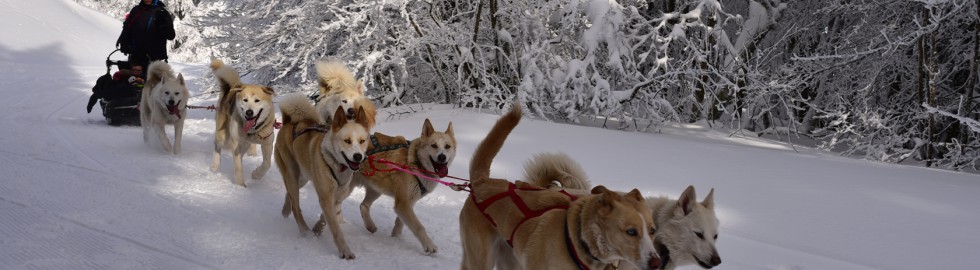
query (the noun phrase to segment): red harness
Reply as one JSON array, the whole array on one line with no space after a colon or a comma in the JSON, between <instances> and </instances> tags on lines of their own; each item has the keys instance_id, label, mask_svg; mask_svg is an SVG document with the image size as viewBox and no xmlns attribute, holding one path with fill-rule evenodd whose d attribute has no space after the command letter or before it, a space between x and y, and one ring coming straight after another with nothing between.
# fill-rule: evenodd
<instances>
[{"instance_id":1,"label":"red harness","mask_svg":"<svg viewBox=\"0 0 980 270\"><path fill-rule=\"evenodd\" d=\"M518 228L525 222L533 218L540 216L549 211L557 209L568 209L568 205L557 205L538 210L531 210L523 200L515 192L516 190L535 191L542 191L547 189L536 187L527 187L519 188L513 183L508 183L508 190L504 192L496 194L487 199L482 202L478 202L476 197L471 191L470 196L476 204L479 210L495 228L497 226L496 222L484 211L491 205L497 201L509 196L512 201L524 215L524 218L516 224L507 241L508 244L513 247L513 239ZM567 196L573 201L578 198L564 190L558 191Z\"/></svg>"}]
</instances>

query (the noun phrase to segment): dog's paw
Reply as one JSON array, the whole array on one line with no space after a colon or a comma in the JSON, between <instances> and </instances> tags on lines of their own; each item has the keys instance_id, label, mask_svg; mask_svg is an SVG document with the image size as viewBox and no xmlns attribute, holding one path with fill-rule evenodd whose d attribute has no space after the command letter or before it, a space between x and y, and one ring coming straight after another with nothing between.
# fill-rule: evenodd
<instances>
[{"instance_id":1,"label":"dog's paw","mask_svg":"<svg viewBox=\"0 0 980 270\"><path fill-rule=\"evenodd\" d=\"M425 255L433 255L437 253L437 248L433 243L433 245L426 247L424 247L424 251Z\"/></svg>"},{"instance_id":2,"label":"dog's paw","mask_svg":"<svg viewBox=\"0 0 980 270\"><path fill-rule=\"evenodd\" d=\"M356 258L356 257L353 252L352 253L349 249L345 248L344 250L340 251L340 258L347 260L352 260Z\"/></svg>"},{"instance_id":3,"label":"dog's paw","mask_svg":"<svg viewBox=\"0 0 980 270\"><path fill-rule=\"evenodd\" d=\"M252 172L251 177L254 180L258 180L262 178L266 172L264 171L262 171L256 170Z\"/></svg>"},{"instance_id":4,"label":"dog's paw","mask_svg":"<svg viewBox=\"0 0 980 270\"><path fill-rule=\"evenodd\" d=\"M321 235L323 231L323 229L326 224L323 220L319 221L315 224L313 229L313 233L317 236Z\"/></svg>"}]
</instances>

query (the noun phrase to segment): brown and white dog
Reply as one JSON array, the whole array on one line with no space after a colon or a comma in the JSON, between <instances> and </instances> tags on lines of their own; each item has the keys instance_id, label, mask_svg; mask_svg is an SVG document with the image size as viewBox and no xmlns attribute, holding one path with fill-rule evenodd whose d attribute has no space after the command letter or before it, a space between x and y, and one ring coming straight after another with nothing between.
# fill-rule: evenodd
<instances>
[{"instance_id":1,"label":"brown and white dog","mask_svg":"<svg viewBox=\"0 0 980 270\"><path fill-rule=\"evenodd\" d=\"M139 107L144 142L149 143L151 139L151 134L156 134L160 141L165 151L176 155L180 153L184 118L186 114L186 106L189 96L182 74L174 75L171 66L163 61L155 61L148 66L148 77L141 93L141 99ZM164 129L166 125L174 125L174 142L172 145Z\"/></svg>"},{"instance_id":2,"label":"brown and white dog","mask_svg":"<svg viewBox=\"0 0 980 270\"><path fill-rule=\"evenodd\" d=\"M719 222L714 210L713 188L702 202L698 202L694 186L688 186L676 200L664 196L644 198L647 206L651 211L658 229L655 238L654 244L663 262L664 269L672 269L683 265L696 264L706 269L710 269L721 264L721 259L715 245L718 235ZM558 188L562 187L573 194L586 192L592 187L580 166L568 156L561 154L541 154L526 163L524 179L540 187ZM628 265L623 265L618 269L635 269Z\"/></svg>"},{"instance_id":3,"label":"brown and white dog","mask_svg":"<svg viewBox=\"0 0 980 270\"><path fill-rule=\"evenodd\" d=\"M348 246L341 230L337 213L341 202L349 196L352 188L351 182L354 172L358 170L365 159L369 134L366 114L361 109L356 113L354 121L348 121L342 108L337 109L330 126L323 126L319 115L304 95L293 95L283 99L280 104L283 125L275 141L275 160L283 179L287 191L282 211L284 218L292 213L301 233L304 234L310 230L303 216L299 203L299 191L309 180L313 183L322 213L313 231L317 236L321 233L324 225L329 226L333 239L342 259L354 259L355 255Z\"/></svg>"},{"instance_id":4,"label":"brown and white dog","mask_svg":"<svg viewBox=\"0 0 980 270\"><path fill-rule=\"evenodd\" d=\"M471 195L466 201L460 213L460 233L463 250L462 269L492 269L495 265L502 269L602 269L623 260L643 269L657 269L661 265L659 256L655 252L652 237L656 230L651 213L637 189L623 195L600 186L593 189L589 195L575 196L556 189L543 189L524 182L512 183L508 180L489 178L490 168L493 159L499 151L508 135L519 122L521 117L520 104L514 104L512 111L501 117L475 151L470 165Z\"/></svg>"},{"instance_id":5,"label":"brown and white dog","mask_svg":"<svg viewBox=\"0 0 980 270\"><path fill-rule=\"evenodd\" d=\"M228 147L233 150L233 158L235 169L234 179L236 184L245 187L246 185L243 175L242 158L247 151L254 154L254 143L262 146L262 164L251 173L252 179L259 179L266 174L271 165L275 117L275 111L273 103L274 89L267 86L251 84L243 84L237 71L220 60L213 58L210 66L218 82L220 90L219 104L216 113L215 119L216 125L211 170L217 172L220 166L220 156L222 148Z\"/></svg>"},{"instance_id":6,"label":"brown and white dog","mask_svg":"<svg viewBox=\"0 0 980 270\"><path fill-rule=\"evenodd\" d=\"M370 209L373 203L382 194L394 197L394 210L398 217L392 230L392 236L399 236L404 222L421 243L426 254L432 254L437 252L437 247L429 237L424 227L419 220L414 210L415 203L436 188L437 183L400 171L384 171L382 172L368 172L368 176L361 173L354 174L355 185L364 186L366 194L360 206L361 213L366 229L372 233L376 232L377 228L370 215ZM455 156L456 150L456 142L451 122L444 132L436 132L430 121L426 119L423 125L421 136L411 141L407 141L403 136L392 137L379 133L372 135L371 143L368 148L368 155L396 163L409 165L432 173L430 177L445 177L448 173L448 168ZM387 165L379 165L380 168L387 168ZM362 171L371 169L366 167Z\"/></svg>"},{"instance_id":7,"label":"brown and white dog","mask_svg":"<svg viewBox=\"0 0 980 270\"><path fill-rule=\"evenodd\" d=\"M376 108L373 103L364 94L364 85L362 80L356 80L352 72L341 62L334 60L319 60L316 65L319 88L319 97L317 98L316 107L322 118L327 122L331 121L333 114L338 107L342 107L348 119L353 119L355 111L359 108L363 108L367 116L369 129L375 126Z\"/></svg>"}]
</instances>

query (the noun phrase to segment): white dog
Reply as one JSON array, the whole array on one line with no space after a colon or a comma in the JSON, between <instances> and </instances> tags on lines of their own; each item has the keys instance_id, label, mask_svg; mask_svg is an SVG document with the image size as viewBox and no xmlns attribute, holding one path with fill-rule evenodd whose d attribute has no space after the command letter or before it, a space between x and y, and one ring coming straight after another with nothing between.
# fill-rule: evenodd
<instances>
[{"instance_id":1,"label":"white dog","mask_svg":"<svg viewBox=\"0 0 980 270\"><path fill-rule=\"evenodd\" d=\"M183 124L186 113L186 105L189 95L182 74L175 76L171 68L166 62L157 61L150 64L148 70L148 77L141 94L140 111L144 142L149 143L151 133L156 133L165 151L176 155L180 153ZM171 144L164 129L166 125L174 125L174 143Z\"/></svg>"},{"instance_id":2,"label":"white dog","mask_svg":"<svg viewBox=\"0 0 980 270\"><path fill-rule=\"evenodd\" d=\"M319 88L319 97L316 103L316 108L322 118L326 123L330 123L335 112L338 107L342 108L345 113L347 118L352 120L358 108L364 108L367 117L369 129L373 128L375 124L376 109L374 105L364 94L365 90L363 81L355 79L354 74L341 62L334 60L319 60L316 65Z\"/></svg>"}]
</instances>

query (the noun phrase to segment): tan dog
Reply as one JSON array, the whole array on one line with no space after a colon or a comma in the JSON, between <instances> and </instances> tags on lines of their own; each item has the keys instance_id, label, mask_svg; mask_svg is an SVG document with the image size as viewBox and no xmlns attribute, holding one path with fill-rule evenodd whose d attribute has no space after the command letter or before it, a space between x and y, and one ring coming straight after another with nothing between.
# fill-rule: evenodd
<instances>
[{"instance_id":1,"label":"tan dog","mask_svg":"<svg viewBox=\"0 0 980 270\"><path fill-rule=\"evenodd\" d=\"M706 269L713 268L722 262L715 245L718 234L719 222L714 211L713 188L701 203L697 202L694 186L688 186L676 201L663 196L645 198L645 202L652 213L658 230L655 236L654 244L663 262L664 269L672 269L683 265L696 264ZM554 188L563 187L573 194L585 192L592 187L580 166L566 155L558 154L541 154L525 164L525 179L537 186ZM618 269L636 269L627 264Z\"/></svg>"},{"instance_id":2,"label":"tan dog","mask_svg":"<svg viewBox=\"0 0 980 270\"><path fill-rule=\"evenodd\" d=\"M322 210L320 220L314 229L314 233L320 235L324 224L329 226L335 244L342 259L354 259L355 255L348 246L340 228L340 221L337 215L340 203L349 196L352 188L350 179L366 158L367 142L369 135L366 116L363 110L359 110L354 121L348 121L342 109L337 109L330 127L320 125L320 117L306 97L301 95L293 95L283 99L280 104L283 126L277 136L275 144L275 160L282 176L287 191L282 213L285 218L292 213L302 235L310 230L306 223L299 204L299 191L308 181L312 181Z\"/></svg>"},{"instance_id":3,"label":"tan dog","mask_svg":"<svg viewBox=\"0 0 980 270\"><path fill-rule=\"evenodd\" d=\"M376 108L373 103L364 94L363 80L356 80L352 72L342 63L338 61L325 60L321 60L316 63L319 87L319 96L316 103L317 110L325 121L330 122L336 108L342 107L348 119L353 119L356 109L363 108L367 116L369 128L373 128L375 124Z\"/></svg>"},{"instance_id":4,"label":"tan dog","mask_svg":"<svg viewBox=\"0 0 980 270\"><path fill-rule=\"evenodd\" d=\"M246 187L243 175L242 162L243 155L248 151L254 154L254 143L262 146L262 164L251 173L252 179L259 179L265 175L271 165L275 117L275 111L273 103L275 92L271 87L251 84L243 84L237 71L233 68L224 64L221 60L213 59L210 66L218 82L221 93L215 118L216 126L211 170L215 172L219 171L221 149L225 147L232 147L235 170L234 180L236 184Z\"/></svg>"},{"instance_id":5,"label":"tan dog","mask_svg":"<svg viewBox=\"0 0 980 270\"><path fill-rule=\"evenodd\" d=\"M144 142L149 144L151 135L155 133L159 139L165 151L176 155L180 153L183 127L187 101L189 97L189 92L186 87L182 73L175 76L170 65L162 61L157 61L150 64L147 71L148 78L141 93L141 99L139 107ZM166 125L174 125L174 142L172 145L164 129Z\"/></svg>"},{"instance_id":6,"label":"tan dog","mask_svg":"<svg viewBox=\"0 0 980 270\"><path fill-rule=\"evenodd\" d=\"M362 216L366 229L372 233L376 232L377 228L370 215L370 209L374 201L384 194L394 198L394 210L398 217L392 230L392 236L399 236L404 222L421 243L426 254L432 254L437 252L437 247L429 237L424 227L418 219L414 210L415 203L436 188L437 183L400 171L376 172L369 176L359 173L354 175L355 185L364 186L366 190L365 197L360 206ZM448 173L448 167L455 157L456 149L456 143L451 122L444 133L435 131L430 121L426 119L424 123L421 136L409 142L402 136L392 137L379 133L372 134L372 142L368 148L368 155L400 164L404 164L432 172L431 177L445 177ZM388 168L388 165L377 165L378 168ZM371 169L366 168L363 172Z\"/></svg>"},{"instance_id":7,"label":"tan dog","mask_svg":"<svg viewBox=\"0 0 980 270\"><path fill-rule=\"evenodd\" d=\"M660 267L660 260L655 252L652 237L655 232L652 216L638 190L634 190L625 195L620 195L601 186L594 188L592 194L578 197L555 189L543 189L521 182L515 184L503 179L494 179L489 177L492 160L499 151L508 135L519 122L521 117L520 105L515 103L512 111L501 118L477 148L470 165L471 195L465 202L460 214L460 232L463 249L462 269L492 269L495 265L502 269L602 269L620 261L626 261L643 269L655 269Z\"/></svg>"}]
</instances>

